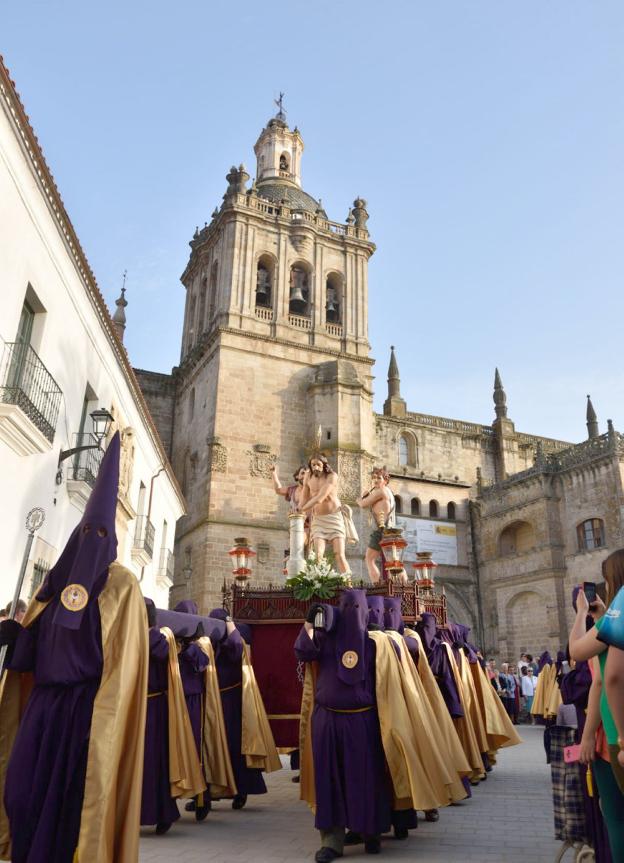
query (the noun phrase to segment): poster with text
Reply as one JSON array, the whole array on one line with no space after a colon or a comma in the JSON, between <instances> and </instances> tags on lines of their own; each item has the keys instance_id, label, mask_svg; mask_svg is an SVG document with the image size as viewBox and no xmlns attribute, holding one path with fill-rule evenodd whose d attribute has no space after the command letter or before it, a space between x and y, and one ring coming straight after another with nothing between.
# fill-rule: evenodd
<instances>
[{"instance_id":1,"label":"poster with text","mask_svg":"<svg viewBox=\"0 0 624 863\"><path fill-rule=\"evenodd\" d=\"M456 525L432 520L396 516L397 526L402 527L404 536L408 543L403 559L412 563L416 561L416 552L432 552L433 560L439 564L456 566L458 562L457 553L457 530Z\"/></svg>"}]
</instances>

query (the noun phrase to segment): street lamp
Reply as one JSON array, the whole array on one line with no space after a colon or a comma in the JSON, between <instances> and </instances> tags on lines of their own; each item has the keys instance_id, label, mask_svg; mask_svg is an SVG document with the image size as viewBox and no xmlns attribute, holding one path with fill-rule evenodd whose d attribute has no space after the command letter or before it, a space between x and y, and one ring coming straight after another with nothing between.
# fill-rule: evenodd
<instances>
[{"instance_id":1,"label":"street lamp","mask_svg":"<svg viewBox=\"0 0 624 863\"><path fill-rule=\"evenodd\" d=\"M90 415L93 423L93 436L98 440L96 444L83 445L59 452L58 469L56 480L59 485L62 481L62 474L60 467L63 461L79 452L101 448L101 443L108 436L113 419L112 415L104 408L95 409Z\"/></svg>"},{"instance_id":2,"label":"street lamp","mask_svg":"<svg viewBox=\"0 0 624 863\"><path fill-rule=\"evenodd\" d=\"M250 566L251 558L256 556L256 552L250 547L248 539L244 537L239 537L234 540L235 546L228 551L234 565L233 574L236 580L240 585L243 590L252 571Z\"/></svg>"}]
</instances>

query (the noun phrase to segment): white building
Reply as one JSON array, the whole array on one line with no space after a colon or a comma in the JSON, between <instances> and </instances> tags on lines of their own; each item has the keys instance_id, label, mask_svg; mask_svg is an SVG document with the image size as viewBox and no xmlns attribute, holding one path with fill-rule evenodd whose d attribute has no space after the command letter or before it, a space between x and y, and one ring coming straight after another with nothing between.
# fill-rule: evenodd
<instances>
[{"instance_id":1,"label":"white building","mask_svg":"<svg viewBox=\"0 0 624 863\"><path fill-rule=\"evenodd\" d=\"M84 509L102 453L92 448L58 462L61 451L95 442L90 412L103 407L115 418L111 430L121 430L122 456L117 525L120 561L136 573L145 595L151 596L158 605L167 607L173 571L173 548L176 522L186 510L183 498L123 346L123 301L113 321L99 290L12 81L0 59L0 476L2 480L0 491L0 605L5 605L13 595L26 543L25 517L32 507L44 507L46 520L34 539L22 596L27 600L47 569L54 563Z\"/></svg>"}]
</instances>

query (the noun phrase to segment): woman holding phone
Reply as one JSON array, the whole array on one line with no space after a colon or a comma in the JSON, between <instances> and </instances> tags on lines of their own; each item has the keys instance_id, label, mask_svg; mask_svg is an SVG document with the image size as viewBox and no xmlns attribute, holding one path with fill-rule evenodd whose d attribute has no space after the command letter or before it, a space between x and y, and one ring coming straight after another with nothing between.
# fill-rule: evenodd
<instances>
[{"instance_id":1,"label":"woman holding phone","mask_svg":"<svg viewBox=\"0 0 624 863\"><path fill-rule=\"evenodd\" d=\"M608 831L613 863L624 863L624 795L620 789L624 787L624 771L618 761L618 734L602 683L609 649L607 645L599 640L599 633L606 606L586 582L579 590L576 601L577 614L569 639L569 649L571 658L576 661L591 660L593 679L589 695L586 724L581 741L581 761L588 764L593 761L593 772L600 794L602 812ZM607 605L611 602L624 583L624 550L618 550L603 561L602 572L606 585ZM596 734L601 720L608 747L608 761L603 757L596 758ZM586 619L588 615L594 619L595 625L586 632ZM593 601L590 605L585 590L586 586Z\"/></svg>"}]
</instances>

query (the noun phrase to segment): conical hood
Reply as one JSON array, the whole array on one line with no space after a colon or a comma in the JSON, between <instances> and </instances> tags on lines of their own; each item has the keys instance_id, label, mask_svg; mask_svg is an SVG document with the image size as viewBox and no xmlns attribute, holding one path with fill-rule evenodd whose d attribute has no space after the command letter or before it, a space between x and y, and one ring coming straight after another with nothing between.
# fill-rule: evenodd
<instances>
[{"instance_id":1,"label":"conical hood","mask_svg":"<svg viewBox=\"0 0 624 863\"><path fill-rule=\"evenodd\" d=\"M368 626L384 629L384 597L379 595L368 595L367 600L369 616L368 619Z\"/></svg>"},{"instance_id":2,"label":"conical hood","mask_svg":"<svg viewBox=\"0 0 624 863\"><path fill-rule=\"evenodd\" d=\"M183 600L178 602L174 609L177 612L198 615L198 606L196 602L192 600Z\"/></svg>"},{"instance_id":3,"label":"conical hood","mask_svg":"<svg viewBox=\"0 0 624 863\"><path fill-rule=\"evenodd\" d=\"M387 597L384 597L384 625L387 630L393 630L402 634L404 629L404 622L402 617L401 604L401 597Z\"/></svg>"},{"instance_id":4,"label":"conical hood","mask_svg":"<svg viewBox=\"0 0 624 863\"><path fill-rule=\"evenodd\" d=\"M340 613L336 633L336 645L337 675L342 682L349 685L354 685L361 682L365 679L367 668L365 648L367 636L368 608L366 591L359 589L345 589L341 595L339 606Z\"/></svg>"},{"instance_id":5,"label":"conical hood","mask_svg":"<svg viewBox=\"0 0 624 863\"><path fill-rule=\"evenodd\" d=\"M100 586L117 554L117 543L115 520L119 480L120 440L118 431L113 437L100 466L97 479L86 506L82 519L72 533L57 563L50 571L37 599L45 601L52 598L60 593L60 602L54 615L54 623L75 630L80 627L84 612L96 587Z\"/></svg>"}]
</instances>

